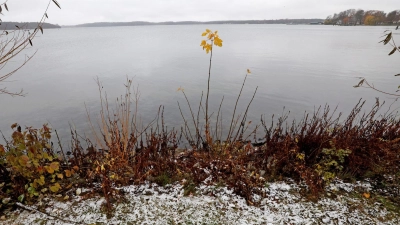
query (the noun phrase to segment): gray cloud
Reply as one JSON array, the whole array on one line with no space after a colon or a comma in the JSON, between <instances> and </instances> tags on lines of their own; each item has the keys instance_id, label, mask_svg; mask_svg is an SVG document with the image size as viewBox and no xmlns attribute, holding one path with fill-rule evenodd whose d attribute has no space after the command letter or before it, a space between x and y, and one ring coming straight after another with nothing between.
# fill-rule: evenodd
<instances>
[{"instance_id":1,"label":"gray cloud","mask_svg":"<svg viewBox=\"0 0 400 225\"><path fill-rule=\"evenodd\" d=\"M307 18L323 18L334 13L351 8L369 10L376 9L388 12L399 8L399 0L385 0L381 1L373 0L271 0L156 0L57 0L61 5L62 9L60 10L52 3L48 12L50 18L47 22L63 25L69 25L93 22L112 22L145 21L157 22L164 21L189 21L232 20L257 19ZM21 0L9 0L7 4L11 12L3 12L1 19L4 21L13 21L22 22L39 20L47 5L48 0L37 0L33 1Z\"/></svg>"}]
</instances>

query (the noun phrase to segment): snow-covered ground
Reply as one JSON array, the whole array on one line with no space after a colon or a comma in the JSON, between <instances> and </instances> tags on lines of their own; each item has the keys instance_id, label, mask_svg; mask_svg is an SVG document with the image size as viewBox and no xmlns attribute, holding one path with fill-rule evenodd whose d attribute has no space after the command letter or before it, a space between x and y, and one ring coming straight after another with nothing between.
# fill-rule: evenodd
<instances>
[{"instance_id":1,"label":"snow-covered ground","mask_svg":"<svg viewBox=\"0 0 400 225\"><path fill-rule=\"evenodd\" d=\"M84 191L79 197L75 192L68 201L44 200L45 208L38 205L8 213L0 223L5 224L400 224L400 214L387 210L381 203L372 200L374 196L368 196L371 186L367 183L348 184L337 181L327 188L326 196L315 202L306 199L299 194L301 186L289 181L283 182L268 183L264 189L267 197L255 196L262 203L258 207L248 205L242 197L236 195L226 187L204 186L199 187L196 194L192 196L183 196L183 187L179 184L169 185L165 187L161 187L154 184L148 184L137 186L129 186L120 188L125 192L125 201L115 204L115 210L112 218L108 219L104 212L105 198L99 197L83 200ZM39 207L42 212L38 212Z\"/></svg>"}]
</instances>

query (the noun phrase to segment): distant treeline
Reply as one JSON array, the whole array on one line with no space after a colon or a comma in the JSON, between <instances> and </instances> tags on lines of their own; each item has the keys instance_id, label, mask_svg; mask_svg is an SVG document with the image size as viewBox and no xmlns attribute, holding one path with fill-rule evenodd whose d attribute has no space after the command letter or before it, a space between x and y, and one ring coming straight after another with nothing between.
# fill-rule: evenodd
<instances>
[{"instance_id":1,"label":"distant treeline","mask_svg":"<svg viewBox=\"0 0 400 225\"><path fill-rule=\"evenodd\" d=\"M125 22L105 22L89 23L77 25L75 26L79 27L98 27L121 26L135 26L158 25L185 25L208 24L308 24L313 23L324 22L324 19L281 19L277 20L237 20L215 21L202 22L194 21L168 22L147 22L143 21Z\"/></svg>"},{"instance_id":2,"label":"distant treeline","mask_svg":"<svg viewBox=\"0 0 400 225\"><path fill-rule=\"evenodd\" d=\"M0 30L8 30L25 29L34 29L38 27L38 23L34 22L1 22L0 26ZM56 25L48 23L43 23L42 26L43 29L60 28L62 28L58 25Z\"/></svg>"},{"instance_id":3,"label":"distant treeline","mask_svg":"<svg viewBox=\"0 0 400 225\"><path fill-rule=\"evenodd\" d=\"M335 13L332 17L332 15L328 16L324 22L324 24L331 25L385 25L400 24L400 10L395 10L388 13L378 10L371 10L365 11L361 9L355 10L357 9L349 9L339 13Z\"/></svg>"}]
</instances>

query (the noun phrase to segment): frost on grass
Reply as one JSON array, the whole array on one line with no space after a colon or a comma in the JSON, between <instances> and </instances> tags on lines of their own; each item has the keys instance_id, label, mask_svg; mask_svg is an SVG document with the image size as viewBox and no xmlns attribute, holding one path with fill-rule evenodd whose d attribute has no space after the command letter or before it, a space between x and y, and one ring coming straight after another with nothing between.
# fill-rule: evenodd
<instances>
[{"instance_id":1,"label":"frost on grass","mask_svg":"<svg viewBox=\"0 0 400 225\"><path fill-rule=\"evenodd\" d=\"M102 209L105 199L101 197L83 200L81 196L75 196L70 202L61 202L50 200L45 208L45 214L33 211L21 210L8 215L6 221L1 221L7 224L72 224L76 223L85 224L319 224L400 224L399 215L384 208L381 204L368 202L368 199L352 195L356 190L368 191L370 187L368 183L347 184L339 181L333 182L326 190L327 197L322 198L317 202L311 202L299 194L303 186L289 182L282 182L268 183L264 189L267 197L254 196L261 204L257 207L248 205L244 199L236 195L228 187L200 186L194 196L184 196L183 186L178 184L161 187L154 184L148 184L137 186L129 186L121 188L125 194L125 201L117 204L112 218L108 219Z\"/></svg>"}]
</instances>

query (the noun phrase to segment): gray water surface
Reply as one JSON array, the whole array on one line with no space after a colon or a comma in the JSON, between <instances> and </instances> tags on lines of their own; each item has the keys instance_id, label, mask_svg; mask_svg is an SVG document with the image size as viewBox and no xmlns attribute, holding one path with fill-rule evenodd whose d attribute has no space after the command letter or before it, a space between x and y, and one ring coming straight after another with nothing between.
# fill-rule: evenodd
<instances>
[{"instance_id":1,"label":"gray water surface","mask_svg":"<svg viewBox=\"0 0 400 225\"><path fill-rule=\"evenodd\" d=\"M258 122L262 114L269 118L274 114L281 114L283 109L290 110L293 118L299 118L306 112L313 112L317 106L327 104L347 114L362 97L371 105L375 102L375 96L392 103L393 99L368 89L352 87L360 81L355 77L365 77L378 88L395 92L400 81L394 74L400 73L399 55L387 56L391 48L378 43L384 31L391 27L348 27L300 25L296 26L278 25L177 25L175 26L153 26L86 28L68 28L49 30L33 41L34 45L24 53L30 53L39 50L32 60L5 83L9 89L18 91L21 87L27 93L26 97L12 97L0 94L0 129L7 135L11 133L10 125L15 122L25 126L38 126L48 122L59 131L64 141L68 138L69 124L73 124L81 133L89 133L89 128L85 105L95 119L100 109L98 90L95 80L97 76L101 80L111 102L119 96L125 93L123 84L127 77L132 78L141 93L139 113L144 122L151 121L156 115L160 104L165 106L165 119L168 126L180 127L182 122L176 101L181 103L185 115L189 116L187 106L182 94L176 90L182 87L196 110L202 90L206 91L208 74L209 56L200 48L201 34L206 28L218 30L223 43L223 48L214 48L212 67L210 101L211 111L217 112L222 96L224 96L223 113L223 120L228 122L247 69L252 71L244 88L238 111L243 112L258 85L258 91L251 107L248 119ZM22 57L12 61L8 66L18 66L22 61ZM393 108L397 107L399 103L394 103Z\"/></svg>"}]
</instances>

